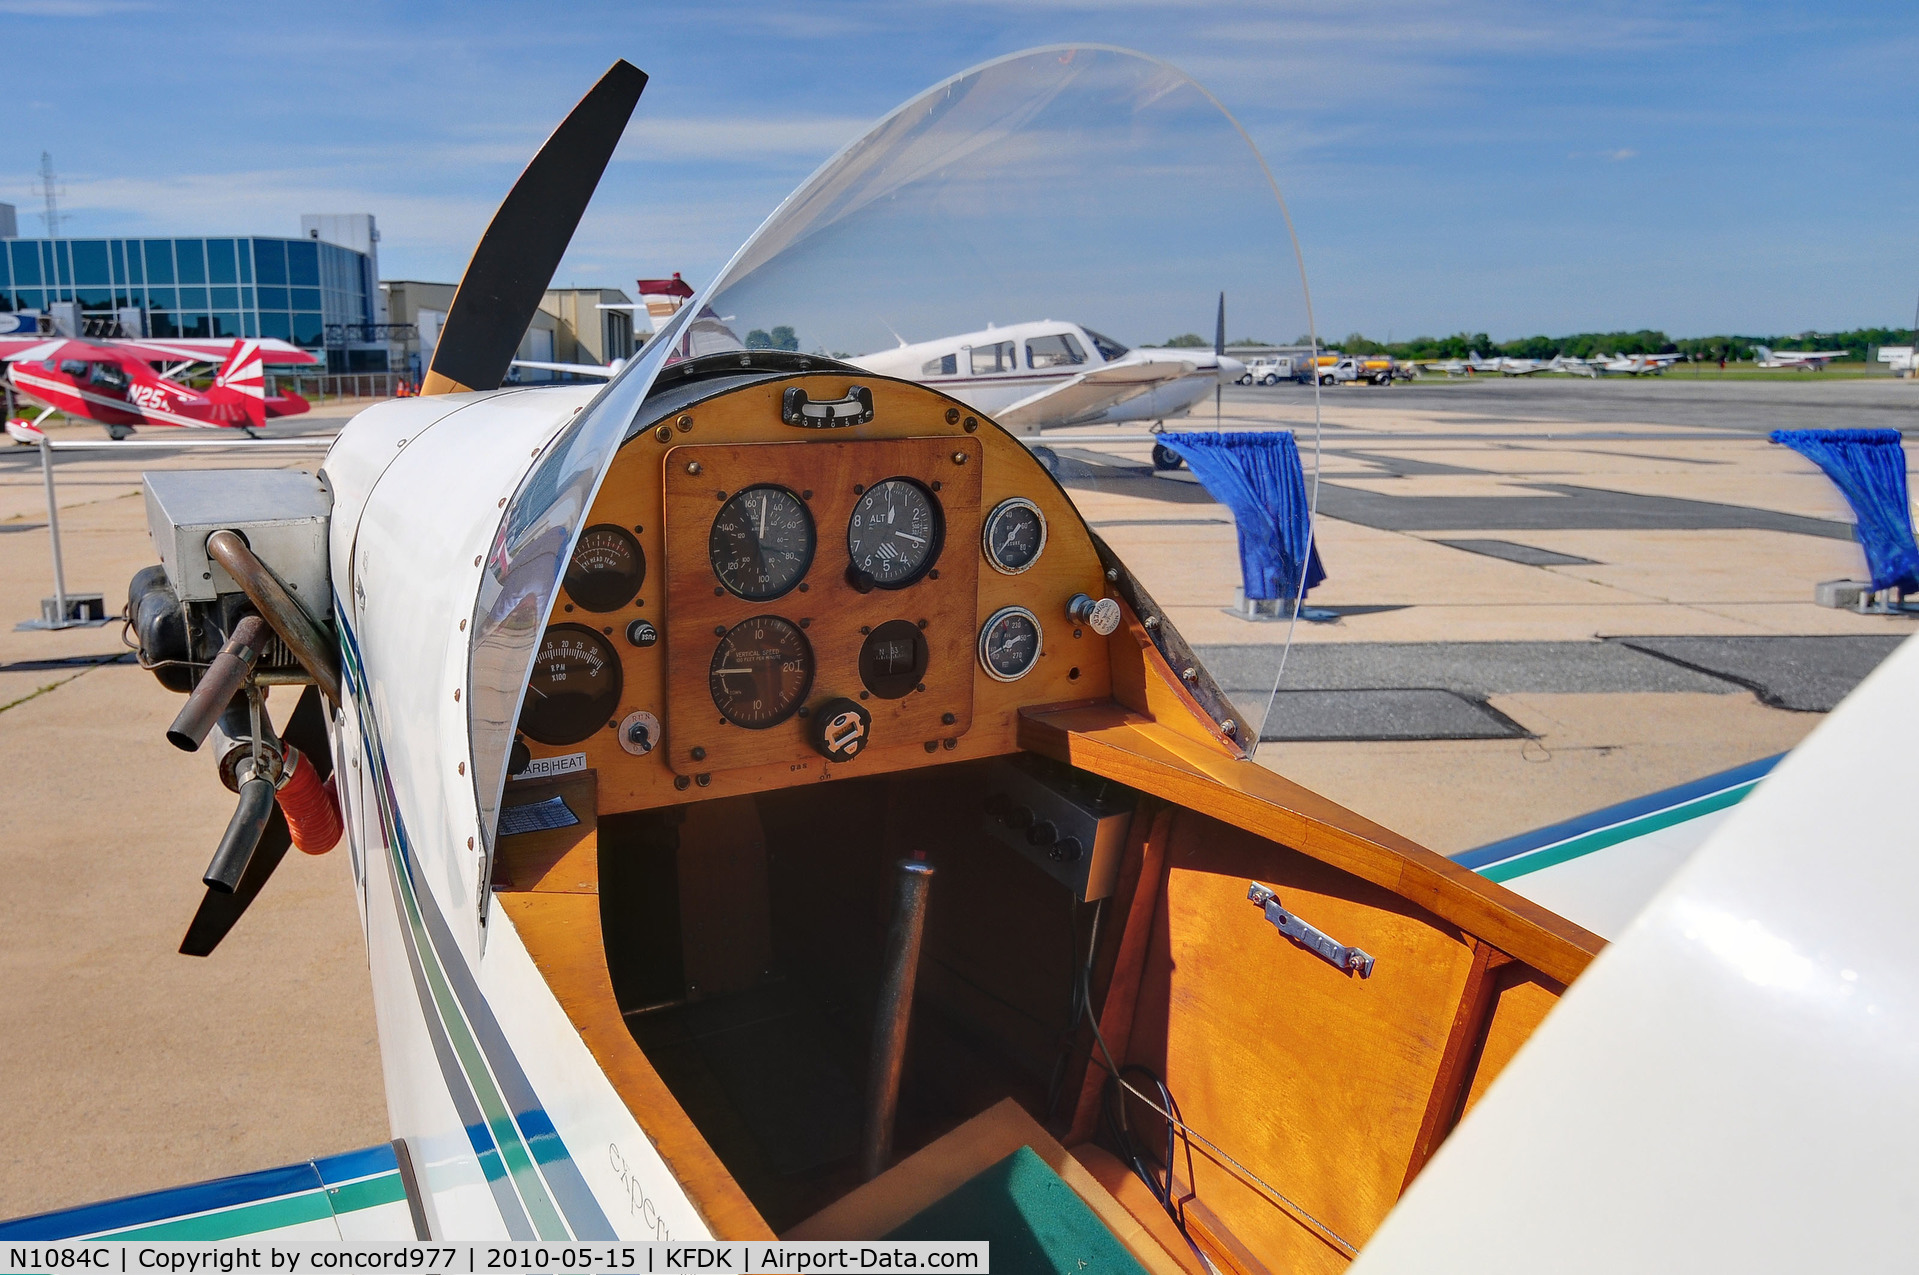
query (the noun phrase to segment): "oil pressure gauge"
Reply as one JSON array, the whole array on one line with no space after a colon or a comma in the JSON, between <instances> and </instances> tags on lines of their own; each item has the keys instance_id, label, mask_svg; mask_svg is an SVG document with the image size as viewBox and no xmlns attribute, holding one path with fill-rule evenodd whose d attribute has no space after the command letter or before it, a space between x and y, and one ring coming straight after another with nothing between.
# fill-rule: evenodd
<instances>
[{"instance_id":1,"label":"oil pressure gauge","mask_svg":"<svg viewBox=\"0 0 1919 1275\"><path fill-rule=\"evenodd\" d=\"M1047 526L1043 513L1034 502L1023 497L1013 497L1002 502L987 516L982 529L982 547L991 566L1002 573L1010 575L1023 573L1037 562L1046 544Z\"/></svg>"}]
</instances>

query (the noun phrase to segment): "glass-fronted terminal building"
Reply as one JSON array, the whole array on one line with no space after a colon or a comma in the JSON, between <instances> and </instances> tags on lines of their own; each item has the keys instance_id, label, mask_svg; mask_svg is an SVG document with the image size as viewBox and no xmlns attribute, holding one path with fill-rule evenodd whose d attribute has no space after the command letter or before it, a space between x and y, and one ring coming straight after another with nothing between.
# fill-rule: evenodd
<instances>
[{"instance_id":1,"label":"glass-fronted terminal building","mask_svg":"<svg viewBox=\"0 0 1919 1275\"><path fill-rule=\"evenodd\" d=\"M322 355L332 371L385 369L385 333L379 333L377 257L325 240L310 232L307 238L223 237L193 238L16 238L0 240L0 310L52 313L63 303L73 305L88 328L115 321L125 335L156 337L269 337L290 341Z\"/></svg>"}]
</instances>

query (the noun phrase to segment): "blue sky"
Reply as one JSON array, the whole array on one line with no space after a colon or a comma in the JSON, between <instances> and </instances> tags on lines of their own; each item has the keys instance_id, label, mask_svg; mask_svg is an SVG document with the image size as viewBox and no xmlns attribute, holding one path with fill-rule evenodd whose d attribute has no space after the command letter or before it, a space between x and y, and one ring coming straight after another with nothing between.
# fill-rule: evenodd
<instances>
[{"instance_id":1,"label":"blue sky","mask_svg":"<svg viewBox=\"0 0 1919 1275\"><path fill-rule=\"evenodd\" d=\"M680 270L702 284L785 193L872 120L934 81L996 54L1059 41L1100 41L1148 50L1186 69L1241 117L1278 174L1299 232L1323 333L1407 336L1482 329L1497 338L1646 326L1681 335L1910 324L1919 290L1919 36L1910 5L1464 4L995 3L691 4L173 5L122 0L0 0L0 34L10 55L0 199L20 205L23 233L40 233L34 169L49 150L65 187L66 233L295 233L302 211L372 211L380 219L385 276L454 279L495 204L547 131L616 55L654 76L558 281L631 287L633 277Z\"/></svg>"}]
</instances>

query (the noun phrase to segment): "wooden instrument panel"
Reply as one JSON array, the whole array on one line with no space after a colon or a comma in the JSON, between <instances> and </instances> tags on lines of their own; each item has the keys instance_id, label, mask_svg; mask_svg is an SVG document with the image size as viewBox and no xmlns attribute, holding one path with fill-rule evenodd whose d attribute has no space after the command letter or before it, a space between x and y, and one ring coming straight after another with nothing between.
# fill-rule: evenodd
<instances>
[{"instance_id":1,"label":"wooden instrument panel","mask_svg":"<svg viewBox=\"0 0 1919 1275\"><path fill-rule=\"evenodd\" d=\"M1021 709L1104 699L1113 693L1106 639L1072 622L1065 608L1075 593L1104 597L1109 588L1089 531L1066 493L1022 444L965 406L918 384L840 372L819 372L687 387L674 399L655 394L613 464L583 525L612 524L634 535L648 568L635 599L613 612L592 613L561 590L547 623L587 624L605 637L621 662L621 700L605 727L580 743L554 746L523 738L535 763L523 776L594 769L603 814L1012 753ZM873 714L872 744L851 762L831 762L810 747L798 716L766 731L724 726L706 684L719 629L762 613L805 622L817 672L806 706L846 696ZM763 604L716 592L706 539L724 492L765 481L807 492L818 544L805 585ZM946 536L935 570L906 588L859 593L846 582L846 525L859 486L896 476L938 484ZM860 629L890 619L927 620L927 689L896 700L858 700ZM1000 503L1015 496L1031 500L1047 520L1045 551L1029 570L1010 576L988 566L981 547L980 522ZM1015 682L998 681L982 671L975 653L980 625L1000 608L1029 608L1041 622L1044 641L1034 670ZM782 420L782 395L797 385L815 401L841 399L860 386L872 395L872 419L831 429L797 427ZM664 739L642 755L621 747L618 724L637 712L659 721ZM651 640L641 646L629 637L638 622L651 627Z\"/></svg>"},{"instance_id":2,"label":"wooden instrument panel","mask_svg":"<svg viewBox=\"0 0 1919 1275\"><path fill-rule=\"evenodd\" d=\"M670 735L666 761L679 774L714 772L783 761L805 753L808 717L796 715L766 729L744 728L716 712L709 684L716 640L732 627L758 615L774 614L800 625L814 657L808 706L843 698L859 702L872 714L871 739L920 745L965 735L971 724L979 572L981 446L975 436L882 441L674 446L665 456L665 586L673 625L666 635ZM813 521L817 543L809 570L789 592L764 602L743 598L723 589L709 559L709 535L718 507L743 488L774 483L803 499ZM847 527L861 496L875 484L895 477L917 481L940 507L945 525L937 557L925 576L902 588L858 591L848 579ZM895 700L872 696L864 687L856 661L867 634L896 619L917 625L928 648L927 669L917 689Z\"/></svg>"}]
</instances>

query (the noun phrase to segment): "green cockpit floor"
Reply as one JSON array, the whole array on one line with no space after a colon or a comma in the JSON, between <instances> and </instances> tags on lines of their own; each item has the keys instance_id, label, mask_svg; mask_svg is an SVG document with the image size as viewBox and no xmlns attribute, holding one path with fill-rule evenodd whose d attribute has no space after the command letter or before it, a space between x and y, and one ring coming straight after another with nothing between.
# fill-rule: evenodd
<instances>
[{"instance_id":1,"label":"green cockpit floor","mask_svg":"<svg viewBox=\"0 0 1919 1275\"><path fill-rule=\"evenodd\" d=\"M1141 1266L1079 1195L1029 1147L1021 1147L889 1233L885 1238L901 1240L985 1240L990 1242L990 1264L994 1275L1146 1275Z\"/></svg>"}]
</instances>

